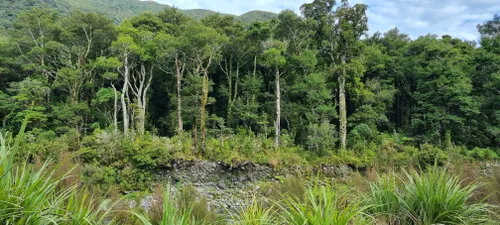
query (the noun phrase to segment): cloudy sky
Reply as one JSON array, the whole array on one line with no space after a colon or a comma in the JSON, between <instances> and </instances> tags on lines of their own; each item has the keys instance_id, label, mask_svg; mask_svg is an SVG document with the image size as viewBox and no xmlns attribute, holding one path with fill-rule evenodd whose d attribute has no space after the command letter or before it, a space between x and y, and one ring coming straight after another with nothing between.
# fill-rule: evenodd
<instances>
[{"instance_id":1,"label":"cloudy sky","mask_svg":"<svg viewBox=\"0 0 500 225\"><path fill-rule=\"evenodd\" d=\"M402 32L410 34L413 38L430 33L442 35L443 34L449 34L455 37L470 40L478 40L478 35L476 25L493 18L494 13L500 13L500 0L351 0L351 4L359 3L369 4L369 10L368 14L369 18L370 32L380 31L384 32L397 26ZM306 2L312 2L312 0L154 0L161 3L175 6L182 9L208 9L223 13L239 15L252 10L260 10L269 11L277 13L285 9L289 9L299 12L299 7Z\"/></svg>"}]
</instances>

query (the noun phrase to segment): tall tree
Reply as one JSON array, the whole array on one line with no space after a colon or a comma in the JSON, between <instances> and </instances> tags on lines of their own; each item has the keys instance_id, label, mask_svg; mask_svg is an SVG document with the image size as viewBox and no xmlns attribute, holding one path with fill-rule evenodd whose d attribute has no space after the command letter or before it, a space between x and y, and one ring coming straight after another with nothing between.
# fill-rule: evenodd
<instances>
[{"instance_id":1,"label":"tall tree","mask_svg":"<svg viewBox=\"0 0 500 225\"><path fill-rule=\"evenodd\" d=\"M276 112L275 127L275 147L278 148L280 143L281 127L281 103L282 99L281 92L281 77L284 73L283 68L286 64L286 59L284 53L287 47L286 43L281 42L277 41L270 40L265 43L267 50L266 49L263 56L264 64L272 70L274 74L275 90Z\"/></svg>"},{"instance_id":2,"label":"tall tree","mask_svg":"<svg viewBox=\"0 0 500 225\"><path fill-rule=\"evenodd\" d=\"M219 57L223 45L227 40L226 36L217 32L215 29L204 26L200 23L194 22L185 27L185 35L191 46L190 52L188 54L192 61L192 66L191 73L194 75L201 75L203 80L202 85L200 112L200 131L201 147L204 155L206 152L206 107L209 102L209 96L210 83L209 70L213 64Z\"/></svg>"},{"instance_id":3,"label":"tall tree","mask_svg":"<svg viewBox=\"0 0 500 225\"><path fill-rule=\"evenodd\" d=\"M220 33L226 35L229 39L224 45L222 49L222 57L219 63L220 70L225 74L227 85L227 104L227 123L233 126L233 108L238 98L240 81L241 69L247 64L250 45L246 39L245 34L245 27L241 22L237 22L233 16L223 16L215 14L204 19L202 23L215 29Z\"/></svg>"},{"instance_id":4,"label":"tall tree","mask_svg":"<svg viewBox=\"0 0 500 225\"><path fill-rule=\"evenodd\" d=\"M136 57L136 53L140 51L140 49L134 41L133 37L127 34L119 34L117 41L113 42L112 47L116 54L117 58L121 61L121 65L117 69L121 76L122 80L122 88L120 97L121 101L124 137L127 137L130 129L130 124L131 120L129 108L130 103L129 94L129 89L131 85L131 77L134 69L137 63L134 58Z\"/></svg>"},{"instance_id":5,"label":"tall tree","mask_svg":"<svg viewBox=\"0 0 500 225\"><path fill-rule=\"evenodd\" d=\"M60 15L53 10L34 8L26 12L21 13L14 22L14 27L13 36L16 43L20 59L25 70L37 73L51 89L57 78L57 72L60 67L61 57L60 52L64 49L64 45L61 44L60 35L63 29L61 24ZM51 91L48 91L46 101L50 103L50 95Z\"/></svg>"},{"instance_id":6,"label":"tall tree","mask_svg":"<svg viewBox=\"0 0 500 225\"><path fill-rule=\"evenodd\" d=\"M477 120L477 125L471 127L477 127L475 131L470 133L474 135L474 138L465 138L465 140L475 141L469 145L475 146L479 145L488 146L500 146L500 116L499 112L500 106L500 15L495 15L493 19L483 24L478 25L478 29L481 35L481 47L475 51L472 57L472 62L475 67L472 76L473 90L473 94L476 100L481 104L480 109L481 113Z\"/></svg>"},{"instance_id":7,"label":"tall tree","mask_svg":"<svg viewBox=\"0 0 500 225\"><path fill-rule=\"evenodd\" d=\"M468 118L475 117L478 113L478 104L471 99L472 83L469 74L471 70L469 66L469 54L473 47L463 41L446 36L439 40L434 36L426 36L419 39L410 45L410 50L414 55L414 67L410 69L415 73L417 85L413 95L417 103L412 123L415 134L420 137L421 142L432 142L441 144L445 147L451 147L453 141L459 139L453 138L464 132L459 128L464 126Z\"/></svg>"},{"instance_id":8,"label":"tall tree","mask_svg":"<svg viewBox=\"0 0 500 225\"><path fill-rule=\"evenodd\" d=\"M164 33L160 33L156 38L156 45L158 46L158 50L157 54L160 61L159 67L163 72L175 75L176 101L177 101L176 110L177 134L181 135L184 129L183 127L184 123L182 115L182 91L183 79L185 74L188 61L187 55L190 47L190 43L185 37L185 25L191 21L186 16L175 8L169 8L157 14L159 19L164 23L165 31ZM170 65L173 61L173 66Z\"/></svg>"},{"instance_id":9,"label":"tall tree","mask_svg":"<svg viewBox=\"0 0 500 225\"><path fill-rule=\"evenodd\" d=\"M362 4L357 4L353 6L349 6L348 0L342 0L341 4L334 12L335 0L316 0L312 3L306 4L302 6L302 13L308 18L315 19L319 27L317 35L321 40L319 48L327 58L331 68L337 72L339 113L340 121L340 142L342 148L346 148L347 142L347 115L346 92L346 81L360 75L362 65L356 60L360 53L361 46L360 37L368 31L367 22L367 6Z\"/></svg>"}]
</instances>

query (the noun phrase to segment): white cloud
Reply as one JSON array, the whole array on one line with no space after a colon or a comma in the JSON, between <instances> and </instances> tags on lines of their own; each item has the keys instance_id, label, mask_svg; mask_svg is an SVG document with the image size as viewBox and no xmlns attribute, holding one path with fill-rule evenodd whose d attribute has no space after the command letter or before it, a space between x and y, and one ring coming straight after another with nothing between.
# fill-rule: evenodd
<instances>
[{"instance_id":1,"label":"white cloud","mask_svg":"<svg viewBox=\"0 0 500 225\"><path fill-rule=\"evenodd\" d=\"M399 28L401 32L408 33L413 38L430 33L441 35L448 34L460 38L471 40L477 40L479 36L476 29L476 25L492 18L494 14L500 12L500 6L498 0L389 0L351 0L351 4L358 3L369 4L369 9L368 13L369 21L370 33L377 31L384 32L395 27ZM161 3L175 6L182 9L208 9L219 12L240 15L249 11L258 10L269 11L277 13L285 9L291 9L298 12L301 5L312 0L155 0Z\"/></svg>"}]
</instances>

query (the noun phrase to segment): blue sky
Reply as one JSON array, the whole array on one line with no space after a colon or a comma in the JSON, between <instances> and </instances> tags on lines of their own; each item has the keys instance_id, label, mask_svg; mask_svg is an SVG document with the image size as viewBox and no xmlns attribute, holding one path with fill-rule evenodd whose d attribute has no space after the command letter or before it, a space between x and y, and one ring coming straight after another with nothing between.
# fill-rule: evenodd
<instances>
[{"instance_id":1,"label":"blue sky","mask_svg":"<svg viewBox=\"0 0 500 225\"><path fill-rule=\"evenodd\" d=\"M368 12L369 20L370 33L377 31L384 32L395 27L399 27L400 31L409 34L413 38L430 33L441 35L447 34L460 38L470 40L478 40L479 36L476 29L476 25L485 21L492 19L495 13L500 13L500 0L350 0L351 4L360 3L368 4L370 8ZM239 15L252 10L260 10L269 11L277 13L285 9L290 9L299 13L299 7L306 2L312 2L312 0L154 0L160 3L172 5L182 9L208 9L223 13Z\"/></svg>"}]
</instances>

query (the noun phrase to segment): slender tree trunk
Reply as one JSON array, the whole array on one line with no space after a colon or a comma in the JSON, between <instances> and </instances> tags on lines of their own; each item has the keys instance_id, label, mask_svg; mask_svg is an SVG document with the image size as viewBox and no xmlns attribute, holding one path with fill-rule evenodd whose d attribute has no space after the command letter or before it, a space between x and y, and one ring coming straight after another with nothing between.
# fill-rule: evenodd
<instances>
[{"instance_id":1,"label":"slender tree trunk","mask_svg":"<svg viewBox=\"0 0 500 225\"><path fill-rule=\"evenodd\" d=\"M341 148L345 149L347 145L347 122L346 101L346 93L345 89L346 77L346 67L345 69L346 63L345 58L346 57L342 56L342 74L339 76L338 80L339 84L339 105L340 127L340 134Z\"/></svg>"},{"instance_id":2,"label":"slender tree trunk","mask_svg":"<svg viewBox=\"0 0 500 225\"><path fill-rule=\"evenodd\" d=\"M176 69L176 78L177 98L177 120L178 126L177 131L178 129L178 135L181 136L183 131L182 109L182 93L181 95L182 87L182 80L183 72L185 67L183 63L177 58L175 59Z\"/></svg>"},{"instance_id":3,"label":"slender tree trunk","mask_svg":"<svg viewBox=\"0 0 500 225\"><path fill-rule=\"evenodd\" d=\"M206 150L206 106L208 102L208 94L209 84L208 71L204 71L203 80L202 94L201 107L201 118L200 123L201 141L202 153L205 154Z\"/></svg>"},{"instance_id":4,"label":"slender tree trunk","mask_svg":"<svg viewBox=\"0 0 500 225\"><path fill-rule=\"evenodd\" d=\"M281 116L281 99L280 80L280 73L279 69L276 69L275 79L276 87L276 112L275 131L275 147L278 148L280 143L280 136L281 122L280 124Z\"/></svg>"},{"instance_id":5,"label":"slender tree trunk","mask_svg":"<svg viewBox=\"0 0 500 225\"><path fill-rule=\"evenodd\" d=\"M118 92L114 85L115 84L111 84L112 87L114 91L114 107L113 116L114 128L114 132L115 138L118 134Z\"/></svg>"},{"instance_id":6,"label":"slender tree trunk","mask_svg":"<svg viewBox=\"0 0 500 225\"><path fill-rule=\"evenodd\" d=\"M235 103L238 98L238 93L239 77L239 73L240 65L238 60L237 62L235 75L234 88L232 99L230 106L229 116L230 120L228 118L228 121L232 123L229 124L232 125L234 124L233 120L232 111L233 106L234 108Z\"/></svg>"},{"instance_id":7,"label":"slender tree trunk","mask_svg":"<svg viewBox=\"0 0 500 225\"><path fill-rule=\"evenodd\" d=\"M227 115L227 120L228 124L231 124L232 118L231 119L232 112L233 100L232 95L233 91L232 68L232 57L230 57L229 62L228 64L227 59L225 59L225 71L228 83L228 96Z\"/></svg>"},{"instance_id":8,"label":"slender tree trunk","mask_svg":"<svg viewBox=\"0 0 500 225\"><path fill-rule=\"evenodd\" d=\"M128 54L125 54L124 65L124 72L123 74L124 78L124 82L121 95L121 99L123 118L123 128L124 136L127 137L128 136L129 126L129 120L128 109L126 100L126 96L128 96L130 69L128 63Z\"/></svg>"}]
</instances>

